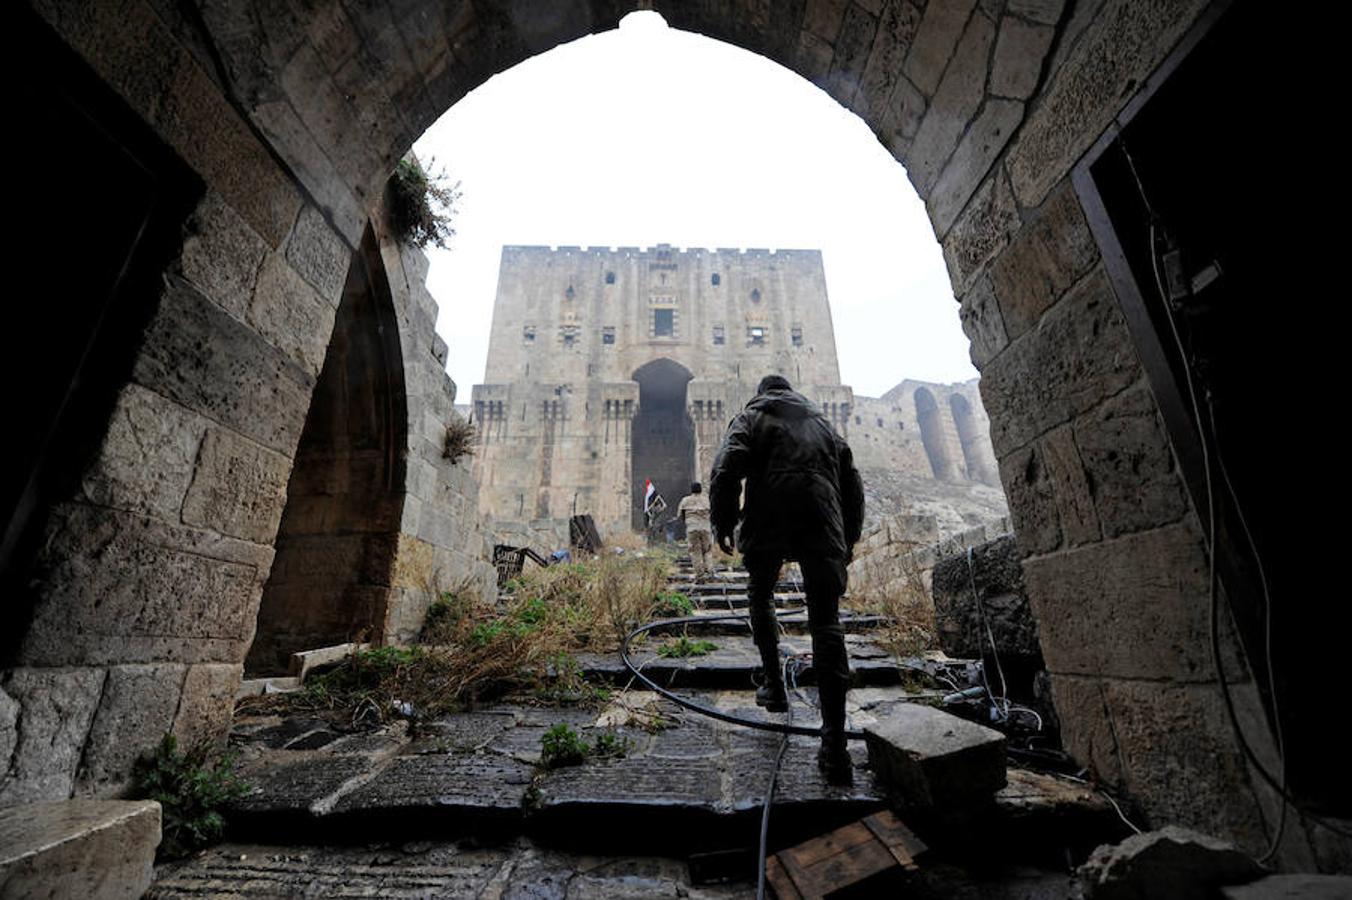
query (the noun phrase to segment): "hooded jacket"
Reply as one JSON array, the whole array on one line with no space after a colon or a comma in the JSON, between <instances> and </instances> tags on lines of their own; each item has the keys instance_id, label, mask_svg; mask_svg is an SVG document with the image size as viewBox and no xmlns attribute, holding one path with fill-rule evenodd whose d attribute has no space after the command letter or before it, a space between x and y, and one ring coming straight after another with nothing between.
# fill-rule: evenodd
<instances>
[{"instance_id":1,"label":"hooded jacket","mask_svg":"<svg viewBox=\"0 0 1352 900\"><path fill-rule=\"evenodd\" d=\"M737 546L743 554L764 553L793 558L811 555L847 560L861 533L864 509L863 486L849 447L819 409L806 398L792 390L772 389L754 397L731 422L713 466L709 492L712 528L717 536L731 535L740 521ZM742 479L746 480L746 501L739 506Z\"/></svg>"}]
</instances>

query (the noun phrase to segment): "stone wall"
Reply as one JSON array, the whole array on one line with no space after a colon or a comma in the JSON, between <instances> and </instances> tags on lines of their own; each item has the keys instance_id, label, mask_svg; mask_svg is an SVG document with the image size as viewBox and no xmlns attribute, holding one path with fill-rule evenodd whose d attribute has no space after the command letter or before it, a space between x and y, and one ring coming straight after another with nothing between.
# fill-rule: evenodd
<instances>
[{"instance_id":1,"label":"stone wall","mask_svg":"<svg viewBox=\"0 0 1352 900\"><path fill-rule=\"evenodd\" d=\"M28 5L202 181L207 192L179 258L165 273L159 304L101 453L79 494L51 509L33 590L34 622L4 681L0 723L24 716L23 727L0 732L13 747L0 802L110 789L141 738L170 726L186 735L220 732L250 636L289 468L343 277L380 184L413 139L465 92L527 56L614 24L626 9L598 0L527 16L528 5L322 2L302 8L253 0L200 7L145 0L117 4L31 0ZM739 0L653 4L673 26L728 41L788 66L858 113L909 172L941 241L980 383L1067 747L1102 779L1132 795L1151 823L1180 822L1261 849L1278 810L1250 776L1220 702L1207 647L1207 552L1148 383L1070 177L1075 166L1209 6L1207 0L884 0L813 0L772 15ZM1306 830L1292 824L1281 852L1288 865L1317 865ZM1262 745L1271 733L1259 714L1248 733ZM1251 685L1238 686L1243 708L1255 710ZM42 59L32 59L27 77L42 78ZM133 465L121 445L141 447Z\"/></svg>"},{"instance_id":2,"label":"stone wall","mask_svg":"<svg viewBox=\"0 0 1352 900\"><path fill-rule=\"evenodd\" d=\"M850 594L857 596L871 595L902 596L913 593L918 583L928 598L932 571L938 560L995 539L1009 532L1009 520L1000 518L981 525L958 530L945 529L935 515L903 513L887 517L865 535L855 547L854 557L848 568Z\"/></svg>"},{"instance_id":3,"label":"stone wall","mask_svg":"<svg viewBox=\"0 0 1352 900\"><path fill-rule=\"evenodd\" d=\"M400 245L386 234L380 244L398 320L408 412L407 481L383 634L384 641L404 644L420 632L427 607L440 591L463 588L486 599L496 598L496 572L491 563L491 536L477 513L479 488L469 456L453 462L444 455L446 427L452 419L457 388L446 371L448 346L436 333L437 301L426 289L427 258L420 250Z\"/></svg>"}]
</instances>

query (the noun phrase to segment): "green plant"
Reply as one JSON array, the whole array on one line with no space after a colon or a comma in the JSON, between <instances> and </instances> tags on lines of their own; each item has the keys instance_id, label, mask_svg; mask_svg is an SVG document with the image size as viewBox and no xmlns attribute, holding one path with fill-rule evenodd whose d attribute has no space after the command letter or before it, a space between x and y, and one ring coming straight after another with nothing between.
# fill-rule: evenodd
<instances>
[{"instance_id":1,"label":"green plant","mask_svg":"<svg viewBox=\"0 0 1352 900\"><path fill-rule=\"evenodd\" d=\"M455 206L461 195L460 184L446 185L448 180L443 173L430 173L422 167L411 155L399 161L387 184L388 216L392 231L400 241L423 249L430 242L443 249L455 232L451 224L455 211Z\"/></svg>"},{"instance_id":2,"label":"green plant","mask_svg":"<svg viewBox=\"0 0 1352 900\"><path fill-rule=\"evenodd\" d=\"M235 753L220 753L214 745L206 741L196 743L185 753L179 753L176 737L166 733L153 755L138 761L134 772L136 796L157 801L161 804L162 839L156 854L161 859L177 859L222 838L226 822L219 809L230 801L248 794L250 786L234 774Z\"/></svg>"},{"instance_id":3,"label":"green plant","mask_svg":"<svg viewBox=\"0 0 1352 900\"><path fill-rule=\"evenodd\" d=\"M698 640L692 641L687 637L683 635L678 638L665 643L658 648L658 655L667 658L682 658L706 655L712 651L718 649L717 645L707 640Z\"/></svg>"},{"instance_id":4,"label":"green plant","mask_svg":"<svg viewBox=\"0 0 1352 900\"><path fill-rule=\"evenodd\" d=\"M654 610L655 614L666 617L681 617L690 616L694 611L693 603L686 594L678 591L665 590L658 593Z\"/></svg>"},{"instance_id":5,"label":"green plant","mask_svg":"<svg viewBox=\"0 0 1352 900\"><path fill-rule=\"evenodd\" d=\"M591 756L598 758L621 758L626 755L631 746L630 740L611 731L599 733L591 749Z\"/></svg>"},{"instance_id":6,"label":"green plant","mask_svg":"<svg viewBox=\"0 0 1352 900\"><path fill-rule=\"evenodd\" d=\"M560 723L549 728L541 739L542 747L541 762L546 769L553 769L561 767L582 764L590 750L586 742L566 724Z\"/></svg>"}]
</instances>

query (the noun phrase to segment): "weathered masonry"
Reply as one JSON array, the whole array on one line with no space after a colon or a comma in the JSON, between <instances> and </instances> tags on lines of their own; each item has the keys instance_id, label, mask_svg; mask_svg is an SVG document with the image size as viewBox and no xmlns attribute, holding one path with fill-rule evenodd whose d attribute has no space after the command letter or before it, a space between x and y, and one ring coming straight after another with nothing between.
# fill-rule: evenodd
<instances>
[{"instance_id":1,"label":"weathered masonry","mask_svg":"<svg viewBox=\"0 0 1352 900\"><path fill-rule=\"evenodd\" d=\"M761 376L784 373L798 390L820 403L840 429L847 430L853 392L841 384L821 254L817 250L678 250L662 244L652 248L504 247L484 384L473 387L473 416L480 428L475 467L480 483L480 509L500 532L552 532L566 539L566 520L574 511L592 514L603 531L642 526L642 490L649 478L673 510L692 482L709 471L728 420L752 395Z\"/></svg>"},{"instance_id":2,"label":"weathered masonry","mask_svg":"<svg viewBox=\"0 0 1352 900\"><path fill-rule=\"evenodd\" d=\"M116 792L134 758L170 727L184 734L220 734L285 543L307 538L306 514L281 530L298 454L346 458L349 473L374 458L345 438L304 446L308 418L333 338L355 258L378 247L399 332L399 353L377 340L349 357L401 368L381 396L350 397L346 409L399 410L381 465L403 507L345 537L372 549L376 617L436 572L438 554L466 551L476 502L460 470L440 461L434 437L450 408L417 264L400 263L375 216L386 175L419 134L467 91L528 56L615 24L630 7L603 0L558 4L320 0L311 4L28 1L9 13L11 41L24 74L11 124L33 171L81 172L81 178L17 178L14 220L32 231L24 262L50 279L43 302L17 303L3 356L21 395L18 464L3 481L3 677L0 682L0 804ZM1281 807L1255 761L1274 772L1275 733L1259 584L1231 501L1220 502L1214 549L1200 434L1218 435L1238 491L1303 461L1283 441L1240 429L1262 373L1251 359L1293 360L1299 319L1285 279L1311 277L1279 266L1299 254L1263 252L1271 221L1304 238L1294 173L1317 191L1333 180L1274 119L1295 100L1281 92L1307 46L1310 18L1268 6L1192 0L813 0L776 6L713 0L652 4L673 26L730 42L790 67L856 112L903 165L928 207L971 343L1063 732L1071 751L1100 778L1133 796L1148 822L1192 824L1260 851L1277 826ZM1277 681L1294 797L1330 816L1348 816L1350 771L1320 727L1320 685L1338 683L1336 629L1316 627L1328 590L1304 590L1299 496L1269 477L1247 510L1276 595L1274 659L1291 677ZM1278 858L1288 867L1348 867L1347 842L1291 814ZM1182 374L1201 368L1214 427L1199 431ZM1178 352L1162 290L1184 309L1187 352ZM84 258L72 264L68 210L81 210ZM1214 556L1223 586L1213 607L1208 565ZM1248 191L1230 178L1282 176ZM1230 682L1234 715L1217 687Z\"/></svg>"}]
</instances>

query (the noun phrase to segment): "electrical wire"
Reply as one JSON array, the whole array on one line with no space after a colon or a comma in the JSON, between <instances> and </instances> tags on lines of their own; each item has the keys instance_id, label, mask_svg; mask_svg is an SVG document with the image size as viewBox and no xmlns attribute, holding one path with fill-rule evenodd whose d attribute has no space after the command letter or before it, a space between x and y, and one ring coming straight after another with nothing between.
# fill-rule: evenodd
<instances>
[{"instance_id":1,"label":"electrical wire","mask_svg":"<svg viewBox=\"0 0 1352 900\"><path fill-rule=\"evenodd\" d=\"M741 717L688 699L659 685L646 675L640 672L629 657L629 648L633 639L657 628L675 626L698 622L743 621L749 622L749 614L712 616L691 616L659 620L640 626L629 633L621 644L620 652L623 663L638 680L660 695L685 708L718 720L758 730L818 737L819 729ZM864 733L860 730L845 729L844 738L851 740L864 740ZM791 612L782 614L795 620L805 613Z\"/></svg>"},{"instance_id":2,"label":"electrical wire","mask_svg":"<svg viewBox=\"0 0 1352 900\"><path fill-rule=\"evenodd\" d=\"M1228 718L1243 752L1263 780L1278 793L1283 802L1282 814L1267 850L1261 859L1265 861L1275 855L1286 824L1285 805L1290 804L1305 818L1341 836L1352 837L1352 833L1304 810L1285 787L1286 764L1284 747L1279 746L1281 779L1274 777L1260 760L1242 729L1223 667L1219 634L1219 598L1215 548L1216 526L1216 501L1211 468L1211 445L1207 438L1207 422L1202 416L1191 365L1174 316L1171 301L1160 273L1156 231L1158 219L1126 144L1123 140L1121 148L1149 218L1148 245L1155 285L1163 304L1165 316L1181 360L1202 454L1205 490L1207 495L1207 540L1209 583L1209 632L1212 659ZM1272 666L1270 625L1271 605L1264 576L1265 622L1265 659L1271 679ZM1279 716L1275 692L1272 697L1274 718ZM1231 493L1238 511L1238 497ZM1246 536L1253 540L1245 523ZM1257 559L1256 545L1251 547Z\"/></svg>"},{"instance_id":3,"label":"electrical wire","mask_svg":"<svg viewBox=\"0 0 1352 900\"><path fill-rule=\"evenodd\" d=\"M768 855L768 831L773 798L779 773L790 739L790 733L783 733L772 767L765 793L759 835L757 885L757 900L764 900L765 894L766 868ZM795 657L789 656L784 659L781 674L782 684L788 684L790 680L790 669ZM793 709L791 701L787 706L787 723L792 725ZM791 677L796 690L796 669Z\"/></svg>"}]
</instances>

